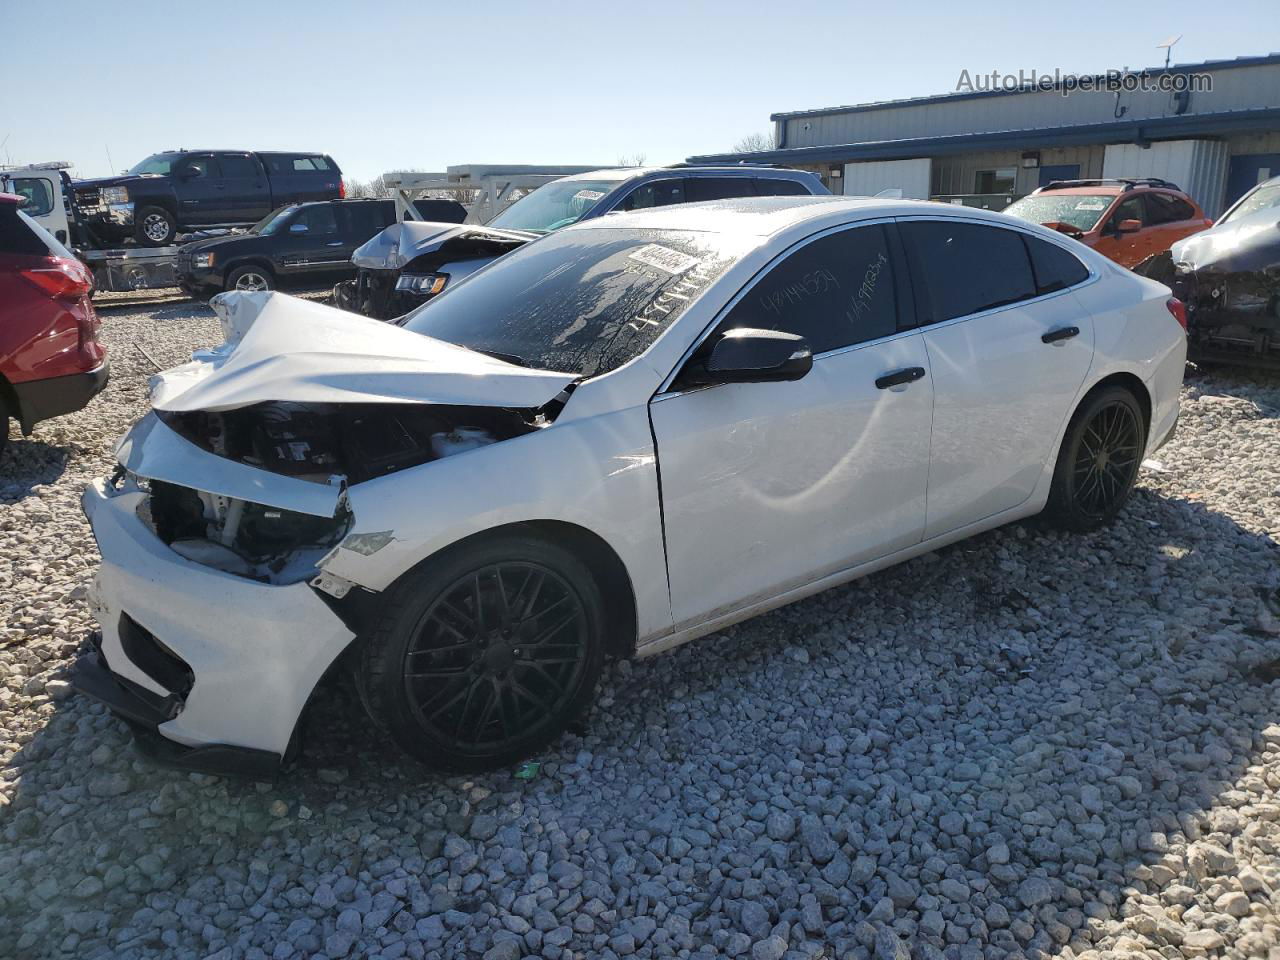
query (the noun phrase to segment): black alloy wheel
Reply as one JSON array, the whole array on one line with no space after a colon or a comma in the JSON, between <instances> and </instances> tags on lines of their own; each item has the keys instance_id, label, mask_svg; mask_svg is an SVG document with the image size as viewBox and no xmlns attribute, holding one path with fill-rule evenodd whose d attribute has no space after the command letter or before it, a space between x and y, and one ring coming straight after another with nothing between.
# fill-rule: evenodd
<instances>
[{"instance_id":1,"label":"black alloy wheel","mask_svg":"<svg viewBox=\"0 0 1280 960\"><path fill-rule=\"evenodd\" d=\"M1090 394L1073 417L1063 441L1045 514L1050 522L1069 530L1084 531L1096 529L1112 521L1131 495L1145 450L1147 430L1143 411L1132 393L1122 387L1107 387Z\"/></svg>"},{"instance_id":2,"label":"black alloy wheel","mask_svg":"<svg viewBox=\"0 0 1280 960\"><path fill-rule=\"evenodd\" d=\"M371 714L405 750L432 767L462 772L481 771L521 760L554 741L591 701L603 666L606 615L602 593L588 566L567 548L527 534L488 537L448 549L416 567L381 595L381 607L361 641L356 666L357 685Z\"/></svg>"},{"instance_id":3,"label":"black alloy wheel","mask_svg":"<svg viewBox=\"0 0 1280 960\"><path fill-rule=\"evenodd\" d=\"M571 586L553 570L532 562L493 564L462 576L427 610L407 651L404 672L405 691L419 723L437 738L464 752L498 753L551 722L564 711L583 674L589 641L585 605Z\"/></svg>"}]
</instances>

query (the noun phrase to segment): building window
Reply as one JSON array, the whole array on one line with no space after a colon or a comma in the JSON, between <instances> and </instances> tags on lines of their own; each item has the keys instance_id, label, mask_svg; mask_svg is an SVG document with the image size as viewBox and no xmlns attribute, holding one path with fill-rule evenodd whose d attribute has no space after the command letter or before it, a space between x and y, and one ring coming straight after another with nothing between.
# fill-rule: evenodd
<instances>
[{"instance_id":1,"label":"building window","mask_svg":"<svg viewBox=\"0 0 1280 960\"><path fill-rule=\"evenodd\" d=\"M996 169L978 170L975 174L975 193L982 194L1011 193L1015 190L1016 171L1015 167L1010 166Z\"/></svg>"}]
</instances>

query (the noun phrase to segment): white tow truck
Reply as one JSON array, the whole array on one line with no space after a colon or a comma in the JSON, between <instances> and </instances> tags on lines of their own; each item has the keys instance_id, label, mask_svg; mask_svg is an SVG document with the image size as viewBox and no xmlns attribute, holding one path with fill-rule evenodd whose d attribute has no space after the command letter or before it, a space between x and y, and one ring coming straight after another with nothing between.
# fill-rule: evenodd
<instances>
[{"instance_id":1,"label":"white tow truck","mask_svg":"<svg viewBox=\"0 0 1280 960\"><path fill-rule=\"evenodd\" d=\"M24 166L0 166L0 192L13 193L25 197L27 202L20 208L89 266L94 276L96 290L126 292L177 286L176 259L181 243L227 232L223 230L204 231L179 238L181 242L161 247L113 246L102 244L87 227L76 220L73 206L69 201L69 188L72 180L67 172L72 166L67 162L55 161Z\"/></svg>"}]
</instances>

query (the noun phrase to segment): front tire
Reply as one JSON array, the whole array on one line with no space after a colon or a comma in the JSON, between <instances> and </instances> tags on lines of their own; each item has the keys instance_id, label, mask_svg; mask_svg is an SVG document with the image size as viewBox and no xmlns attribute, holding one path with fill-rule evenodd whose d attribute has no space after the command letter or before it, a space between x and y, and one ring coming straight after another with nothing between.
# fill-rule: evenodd
<instances>
[{"instance_id":1,"label":"front tire","mask_svg":"<svg viewBox=\"0 0 1280 960\"><path fill-rule=\"evenodd\" d=\"M276 286L275 277L269 269L252 264L237 267L228 274L225 287L226 291L236 290L246 292L260 292L273 290Z\"/></svg>"},{"instance_id":2,"label":"front tire","mask_svg":"<svg viewBox=\"0 0 1280 960\"><path fill-rule=\"evenodd\" d=\"M177 233L175 217L162 207L146 206L137 212L135 220L135 236L140 244L150 247L164 246L173 242Z\"/></svg>"},{"instance_id":3,"label":"front tire","mask_svg":"<svg viewBox=\"0 0 1280 960\"><path fill-rule=\"evenodd\" d=\"M431 767L458 772L475 772L507 765L527 757L553 742L591 702L603 664L605 611L601 591L587 566L568 550L533 536L511 535L484 539L447 550L404 576L390 591L360 651L356 669L357 685L372 716L404 750Z\"/></svg>"},{"instance_id":4,"label":"front tire","mask_svg":"<svg viewBox=\"0 0 1280 960\"><path fill-rule=\"evenodd\" d=\"M1051 525L1075 532L1091 531L1110 524L1130 497L1146 446L1147 432L1144 414L1134 394L1122 387L1106 387L1088 396L1072 418L1061 447L1044 516Z\"/></svg>"}]
</instances>

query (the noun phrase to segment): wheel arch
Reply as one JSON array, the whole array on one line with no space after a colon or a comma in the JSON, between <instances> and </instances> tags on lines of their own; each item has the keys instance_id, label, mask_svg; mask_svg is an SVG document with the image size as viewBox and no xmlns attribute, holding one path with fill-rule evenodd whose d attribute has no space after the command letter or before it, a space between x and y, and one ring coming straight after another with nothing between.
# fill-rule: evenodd
<instances>
[{"instance_id":1,"label":"wheel arch","mask_svg":"<svg viewBox=\"0 0 1280 960\"><path fill-rule=\"evenodd\" d=\"M231 274L238 268L249 266L257 267L264 270L278 281L279 275L274 265L270 259L260 254L245 254L230 261L224 268L222 273L224 284L228 281Z\"/></svg>"},{"instance_id":2,"label":"wheel arch","mask_svg":"<svg viewBox=\"0 0 1280 960\"><path fill-rule=\"evenodd\" d=\"M423 559L397 578L397 582L415 570L434 561L444 552L462 549L480 542L512 535L534 536L567 549L584 562L591 572L602 594L610 617L605 653L622 659L632 656L636 650L638 634L637 603L629 571L619 555L609 543L598 534L578 524L561 520L537 519L506 523L462 537Z\"/></svg>"},{"instance_id":3,"label":"wheel arch","mask_svg":"<svg viewBox=\"0 0 1280 960\"><path fill-rule=\"evenodd\" d=\"M1143 413L1145 431L1149 433L1152 425L1153 407L1151 394L1145 383L1135 374L1125 371L1118 371L1110 374L1100 379L1089 388L1077 403L1073 417L1096 392L1109 387L1117 386L1127 390L1134 395Z\"/></svg>"}]
</instances>

